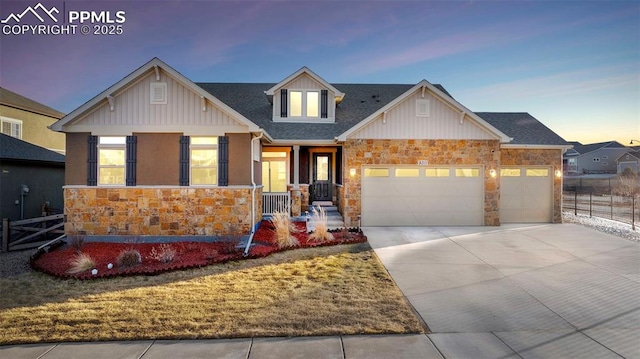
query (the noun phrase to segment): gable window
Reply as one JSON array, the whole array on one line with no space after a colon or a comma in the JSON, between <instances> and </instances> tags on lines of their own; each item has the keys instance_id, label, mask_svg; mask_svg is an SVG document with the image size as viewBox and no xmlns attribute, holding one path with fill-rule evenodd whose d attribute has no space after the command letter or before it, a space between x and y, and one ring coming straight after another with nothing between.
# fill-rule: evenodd
<instances>
[{"instance_id":1,"label":"gable window","mask_svg":"<svg viewBox=\"0 0 640 359\"><path fill-rule=\"evenodd\" d=\"M167 104L167 83L150 83L150 104Z\"/></svg>"},{"instance_id":2,"label":"gable window","mask_svg":"<svg viewBox=\"0 0 640 359\"><path fill-rule=\"evenodd\" d=\"M190 137L190 173L191 185L218 185L218 137Z\"/></svg>"},{"instance_id":3,"label":"gable window","mask_svg":"<svg viewBox=\"0 0 640 359\"><path fill-rule=\"evenodd\" d=\"M112 137L100 136L98 140L98 185L125 185L126 165L126 137L124 136Z\"/></svg>"},{"instance_id":4,"label":"gable window","mask_svg":"<svg viewBox=\"0 0 640 359\"><path fill-rule=\"evenodd\" d=\"M9 136L20 139L22 138L22 121L3 117L0 118L1 128L1 132Z\"/></svg>"},{"instance_id":5,"label":"gable window","mask_svg":"<svg viewBox=\"0 0 640 359\"><path fill-rule=\"evenodd\" d=\"M319 91L289 91L289 117L319 117L320 109L320 95Z\"/></svg>"}]
</instances>

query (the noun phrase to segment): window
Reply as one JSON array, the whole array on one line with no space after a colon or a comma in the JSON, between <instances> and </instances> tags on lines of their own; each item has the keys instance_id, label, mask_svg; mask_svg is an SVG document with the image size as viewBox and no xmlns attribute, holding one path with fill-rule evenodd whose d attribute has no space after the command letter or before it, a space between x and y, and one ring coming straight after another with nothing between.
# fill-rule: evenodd
<instances>
[{"instance_id":1,"label":"window","mask_svg":"<svg viewBox=\"0 0 640 359\"><path fill-rule=\"evenodd\" d=\"M450 173L450 172L449 168L429 168L425 169L425 176L428 177L449 177Z\"/></svg>"},{"instance_id":2,"label":"window","mask_svg":"<svg viewBox=\"0 0 640 359\"><path fill-rule=\"evenodd\" d=\"M503 177L520 177L521 175L521 169L517 168L518 169L512 168L502 168L500 171L500 176Z\"/></svg>"},{"instance_id":3,"label":"window","mask_svg":"<svg viewBox=\"0 0 640 359\"><path fill-rule=\"evenodd\" d=\"M420 172L418 168L399 168L395 169L395 177L418 177Z\"/></svg>"},{"instance_id":4,"label":"window","mask_svg":"<svg viewBox=\"0 0 640 359\"><path fill-rule=\"evenodd\" d=\"M191 185L218 185L218 137L191 137L190 142L190 173Z\"/></svg>"},{"instance_id":5,"label":"window","mask_svg":"<svg viewBox=\"0 0 640 359\"><path fill-rule=\"evenodd\" d=\"M475 168L458 168L456 169L455 170L455 176L458 177L479 177L479 169Z\"/></svg>"},{"instance_id":6,"label":"window","mask_svg":"<svg viewBox=\"0 0 640 359\"><path fill-rule=\"evenodd\" d=\"M529 168L531 169L526 169L526 176L529 177L548 177L549 175L549 169L543 168Z\"/></svg>"},{"instance_id":7,"label":"window","mask_svg":"<svg viewBox=\"0 0 640 359\"><path fill-rule=\"evenodd\" d=\"M100 136L98 142L98 185L125 185L126 142L126 137L122 136L116 137L108 137Z\"/></svg>"},{"instance_id":8,"label":"window","mask_svg":"<svg viewBox=\"0 0 640 359\"><path fill-rule=\"evenodd\" d=\"M262 152L262 176L263 192L287 192L287 152Z\"/></svg>"},{"instance_id":9,"label":"window","mask_svg":"<svg viewBox=\"0 0 640 359\"><path fill-rule=\"evenodd\" d=\"M3 117L0 118L1 128L1 132L9 136L20 139L22 138L22 121Z\"/></svg>"},{"instance_id":10,"label":"window","mask_svg":"<svg viewBox=\"0 0 640 359\"><path fill-rule=\"evenodd\" d=\"M289 91L289 115L292 117L304 117L314 117L319 117L320 105L319 91Z\"/></svg>"},{"instance_id":11,"label":"window","mask_svg":"<svg viewBox=\"0 0 640 359\"><path fill-rule=\"evenodd\" d=\"M364 176L367 177L389 177L389 169L387 168L366 168L364 171Z\"/></svg>"}]
</instances>

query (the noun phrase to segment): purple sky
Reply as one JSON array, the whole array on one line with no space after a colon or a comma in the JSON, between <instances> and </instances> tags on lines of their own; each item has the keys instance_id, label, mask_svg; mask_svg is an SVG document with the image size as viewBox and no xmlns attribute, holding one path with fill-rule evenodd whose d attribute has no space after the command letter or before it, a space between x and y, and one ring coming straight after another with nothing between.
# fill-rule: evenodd
<instances>
[{"instance_id":1,"label":"purple sky","mask_svg":"<svg viewBox=\"0 0 640 359\"><path fill-rule=\"evenodd\" d=\"M423 79L443 85L462 104L475 111L521 111L530 113L566 139L586 143L613 140L628 144L630 139L640 140L640 1L624 1L338 1L40 1L46 9L59 8L59 24L68 19L69 11L109 11L113 19L117 10L126 12L121 35L81 35L58 35L4 34L0 35L0 86L68 113L156 56L195 82L277 82L305 65L331 83L416 83ZM12 13L20 13L39 1L1 1L0 17L3 21ZM41 24L33 15L26 14L20 24ZM11 21L0 26L17 24Z\"/></svg>"}]
</instances>

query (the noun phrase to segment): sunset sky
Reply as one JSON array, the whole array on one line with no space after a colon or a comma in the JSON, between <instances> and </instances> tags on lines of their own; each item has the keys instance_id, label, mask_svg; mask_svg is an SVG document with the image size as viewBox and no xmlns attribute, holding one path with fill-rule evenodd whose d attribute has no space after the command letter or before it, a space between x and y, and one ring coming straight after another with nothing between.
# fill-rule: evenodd
<instances>
[{"instance_id":1,"label":"sunset sky","mask_svg":"<svg viewBox=\"0 0 640 359\"><path fill-rule=\"evenodd\" d=\"M91 23L78 23L77 34L48 35L7 33L18 29L13 18L4 23L0 43L0 86L67 113L73 110L154 57L159 58L195 82L278 82L305 65L331 83L392 83L415 84L422 80L441 84L462 104L474 111L529 112L565 139L586 143L616 140L627 145L631 139L640 140L640 1L248 1L40 1L46 9L58 8L58 24L69 25L69 11L108 12L112 21L117 11L124 11L120 35L80 34L80 26ZM20 1L1 1L0 18L4 20L38 4L38 0ZM19 24L42 24L34 15L26 14Z\"/></svg>"}]
</instances>

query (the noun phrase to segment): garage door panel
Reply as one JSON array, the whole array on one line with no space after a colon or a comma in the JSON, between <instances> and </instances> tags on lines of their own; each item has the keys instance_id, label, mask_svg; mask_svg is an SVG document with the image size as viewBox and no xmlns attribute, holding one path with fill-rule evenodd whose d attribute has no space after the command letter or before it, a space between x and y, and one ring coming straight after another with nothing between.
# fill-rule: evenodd
<instances>
[{"instance_id":1,"label":"garage door panel","mask_svg":"<svg viewBox=\"0 0 640 359\"><path fill-rule=\"evenodd\" d=\"M551 171L547 170L548 176L528 176L527 167L520 167L521 176L505 176L501 177L500 204L500 217L501 223L525 223L550 222L552 214L552 182ZM539 173L539 171L531 171L531 173Z\"/></svg>"},{"instance_id":2,"label":"garage door panel","mask_svg":"<svg viewBox=\"0 0 640 359\"><path fill-rule=\"evenodd\" d=\"M390 166L389 177L378 178L364 177L362 183L362 221L363 225L373 226L378 225L402 226L443 225L483 225L484 190L482 177L425 177L425 171L421 169L419 177L394 177L394 167ZM452 169L449 173L455 173Z\"/></svg>"}]
</instances>

